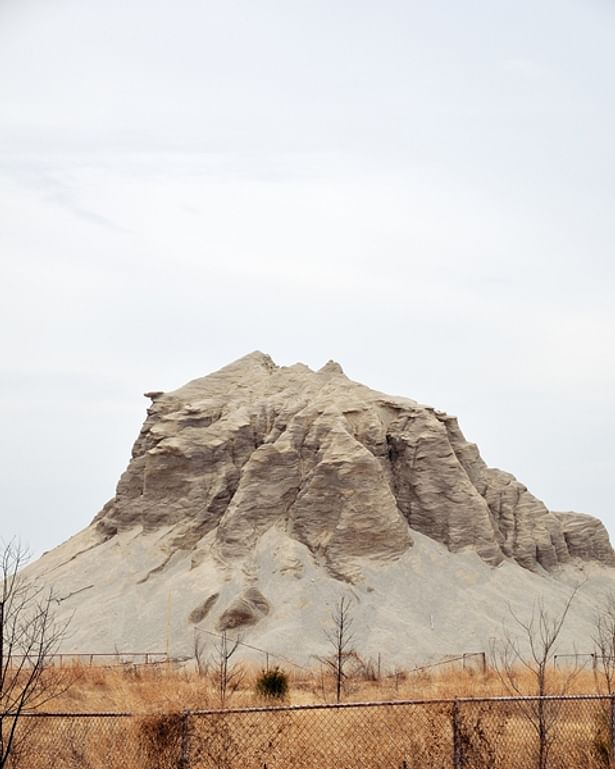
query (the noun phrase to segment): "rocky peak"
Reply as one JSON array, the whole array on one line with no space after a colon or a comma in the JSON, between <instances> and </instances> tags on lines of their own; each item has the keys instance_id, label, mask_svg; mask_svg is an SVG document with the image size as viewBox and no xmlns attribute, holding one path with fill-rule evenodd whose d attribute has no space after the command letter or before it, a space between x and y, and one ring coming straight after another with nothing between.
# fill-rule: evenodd
<instances>
[{"instance_id":1,"label":"rocky peak","mask_svg":"<svg viewBox=\"0 0 615 769\"><path fill-rule=\"evenodd\" d=\"M465 439L455 418L405 398L387 396L347 379L340 365L331 360L316 373L303 364L279 368L267 354L254 352L212 374L167 393L149 392L152 404L116 494L96 518L100 530L108 534L141 525L145 531L168 529L168 550L193 550L196 561L211 547L223 562L246 557L264 533L274 526L309 548L314 558L336 576L352 578L356 558L396 559L413 546L413 532L424 534L455 552L472 548L491 565L510 559L530 570L551 570L575 557L613 564L615 559L603 527L594 518L551 512L510 474L485 466L477 447Z\"/></svg>"},{"instance_id":2,"label":"rocky peak","mask_svg":"<svg viewBox=\"0 0 615 769\"><path fill-rule=\"evenodd\" d=\"M340 375L344 376L344 372L341 366L337 361L330 360L320 369L319 369L318 373L328 375Z\"/></svg>"}]
</instances>

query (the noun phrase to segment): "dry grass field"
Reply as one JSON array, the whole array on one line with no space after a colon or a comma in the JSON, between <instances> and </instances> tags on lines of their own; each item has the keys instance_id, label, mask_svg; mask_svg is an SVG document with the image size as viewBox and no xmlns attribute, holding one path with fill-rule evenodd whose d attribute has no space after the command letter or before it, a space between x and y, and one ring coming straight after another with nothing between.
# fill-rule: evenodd
<instances>
[{"instance_id":1,"label":"dry grass field","mask_svg":"<svg viewBox=\"0 0 615 769\"><path fill-rule=\"evenodd\" d=\"M92 667L75 665L63 670L72 680L72 686L46 709L50 711L77 712L117 711L139 713L167 713L190 709L215 709L221 706L218 682L214 674L200 675L192 670L184 670L164 665L133 667ZM495 670L481 672L456 669L440 670L415 672L399 671L376 680L354 675L346 682L343 702L362 702L415 699L426 700L510 695ZM322 675L318 669L304 674L289 672L289 694L284 703L295 705L335 702L335 685L332 676ZM260 670L245 666L243 670L243 677L236 691L227 694L225 706L236 708L268 705L273 704L256 693L255 683ZM549 674L551 691L560 692L564 686L569 694L599 694L592 670L581 671L568 684L569 671L554 671ZM535 694L535 681L528 671L518 671L517 685L524 694Z\"/></svg>"},{"instance_id":2,"label":"dry grass field","mask_svg":"<svg viewBox=\"0 0 615 769\"><path fill-rule=\"evenodd\" d=\"M225 713L202 716L182 716L184 710L216 709L221 705L216 672L205 675L169 666L127 667L82 667L77 665L54 672L69 677L73 685L45 709L57 713L130 712L137 717L58 717L28 719L32 729L20 759L8 766L14 769L176 769L180 766L190 769L290 769L443 769L456 766L475 769L540 769L535 710L515 703L463 703L458 714L457 744L463 759L455 765L454 706L441 700L488 697L509 694L495 671L440 669L415 673L399 671L376 680L356 674L347 683L343 701L350 703L401 700L435 700L421 705L393 705L350 708L233 712L237 708L282 704L259 697L254 686L260 669L246 667L239 687L227 697ZM589 701L559 703L548 718L552 741L546 769L598 769L609 765L608 732L608 703ZM316 671L290 675L290 691L283 705L315 705L334 702L335 682ZM596 684L592 671L583 671L567 687L569 694L596 694ZM528 694L535 694L533 678L528 672L518 674L516 685ZM558 691L568 680L568 671L550 671L551 690Z\"/></svg>"}]
</instances>

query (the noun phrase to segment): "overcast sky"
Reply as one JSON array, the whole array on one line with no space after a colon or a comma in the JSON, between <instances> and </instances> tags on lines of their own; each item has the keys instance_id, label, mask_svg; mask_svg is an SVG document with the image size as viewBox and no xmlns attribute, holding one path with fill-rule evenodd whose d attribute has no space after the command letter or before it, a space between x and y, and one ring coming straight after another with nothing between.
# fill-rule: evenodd
<instances>
[{"instance_id":1,"label":"overcast sky","mask_svg":"<svg viewBox=\"0 0 615 769\"><path fill-rule=\"evenodd\" d=\"M614 259L615 227L615 6L611 0L490 0L404 1L278 0L0 0L0 496L0 537L18 536L38 555L87 525L113 491L145 414L147 390L174 388L259 348L283 365L303 361L315 368L334 357L350 377L378 389L415 398L457 415L467 438L478 443L486 462L512 472L551 508L594 513L615 533L615 462Z\"/></svg>"}]
</instances>

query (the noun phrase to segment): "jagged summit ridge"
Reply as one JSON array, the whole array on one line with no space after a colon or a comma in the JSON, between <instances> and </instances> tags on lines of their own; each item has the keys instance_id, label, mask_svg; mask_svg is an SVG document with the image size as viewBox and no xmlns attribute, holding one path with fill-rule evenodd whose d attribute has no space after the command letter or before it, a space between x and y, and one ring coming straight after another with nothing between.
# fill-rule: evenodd
<instances>
[{"instance_id":1,"label":"jagged summit ridge","mask_svg":"<svg viewBox=\"0 0 615 769\"><path fill-rule=\"evenodd\" d=\"M211 555L223 564L246 558L266 532L274 527L307 548L332 575L353 581L357 578L357 559L394 560L413 547L413 532L420 532L455 552L472 548L490 565L509 559L532 571L551 570L573 558L590 559L613 565L615 561L603 524L589 516L551 512L510 474L486 466L476 446L466 441L455 418L407 398L387 396L350 380L333 360L316 372L300 363L287 367L278 367L268 355L256 351L206 377L196 379L174 391L146 393L153 401L115 496L95 519L98 532L107 538L140 525L145 532L164 531L168 556L179 550L191 552L194 565Z\"/></svg>"}]
</instances>

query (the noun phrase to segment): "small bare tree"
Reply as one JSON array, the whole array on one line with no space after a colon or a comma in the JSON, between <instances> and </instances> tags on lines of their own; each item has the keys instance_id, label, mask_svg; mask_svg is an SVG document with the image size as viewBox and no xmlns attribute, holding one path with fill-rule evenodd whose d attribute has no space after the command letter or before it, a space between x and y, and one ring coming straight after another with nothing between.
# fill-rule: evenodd
<instances>
[{"instance_id":1,"label":"small bare tree","mask_svg":"<svg viewBox=\"0 0 615 769\"><path fill-rule=\"evenodd\" d=\"M548 610L542 598L534 603L528 619L522 619L509 605L509 613L518 632L516 636L509 626L505 629L502 649L492 649L497 672L504 687L513 696L523 696L529 693L519 684L518 671L525 671L530 674L534 691L528 694L536 695L537 699L520 701L519 705L527 720L537 732L539 749L538 769L546 769L556 723L559 716L560 704L555 701L546 702L544 696L549 695L562 695L567 693L573 680L580 671L576 665L563 676L556 679L551 674L557 642L574 599L580 587L576 586L561 611L554 614Z\"/></svg>"},{"instance_id":2,"label":"small bare tree","mask_svg":"<svg viewBox=\"0 0 615 769\"><path fill-rule=\"evenodd\" d=\"M27 561L27 552L16 541L11 541L0 549L0 769L8 764L9 758L15 760L25 747L30 730L21 717L38 709L65 691L72 681L71 673L51 668L52 658L66 632L68 623L59 624L55 621L54 612L57 602L52 592L25 579L20 571Z\"/></svg>"},{"instance_id":3,"label":"small bare tree","mask_svg":"<svg viewBox=\"0 0 615 769\"><path fill-rule=\"evenodd\" d=\"M349 659L355 655L353 650L354 636L352 630L353 621L351 611L351 600L347 597L341 597L331 616L334 628L325 632L327 640L333 649L333 653L322 660L334 673L336 688L336 701L340 703L342 690L346 676L346 665Z\"/></svg>"},{"instance_id":4,"label":"small bare tree","mask_svg":"<svg viewBox=\"0 0 615 769\"><path fill-rule=\"evenodd\" d=\"M597 693L606 694L612 698L615 693L615 593L608 593L603 598L595 619L595 627L593 639L595 648L593 660L593 671ZM614 704L612 699L607 703L600 701L602 713L594 743L596 752L606 766L614 766L615 762L613 754L613 728Z\"/></svg>"},{"instance_id":5,"label":"small bare tree","mask_svg":"<svg viewBox=\"0 0 615 769\"><path fill-rule=\"evenodd\" d=\"M611 593L605 596L597 614L595 624L595 633L593 639L595 647L594 667L594 674L596 681L596 686L599 693L604 693L611 695L615 694L615 594Z\"/></svg>"},{"instance_id":6,"label":"small bare tree","mask_svg":"<svg viewBox=\"0 0 615 769\"><path fill-rule=\"evenodd\" d=\"M240 686L245 676L245 673L241 666L236 664L231 664L231 659L236 652L242 640L238 637L233 640L228 638L226 630L218 639L212 663L215 686L219 697L220 707L225 708L228 699Z\"/></svg>"},{"instance_id":7,"label":"small bare tree","mask_svg":"<svg viewBox=\"0 0 615 769\"><path fill-rule=\"evenodd\" d=\"M207 675L209 669L209 665L205 658L205 643L201 638L199 631L195 628L194 633L193 650L196 667L198 675L203 677Z\"/></svg>"}]
</instances>

